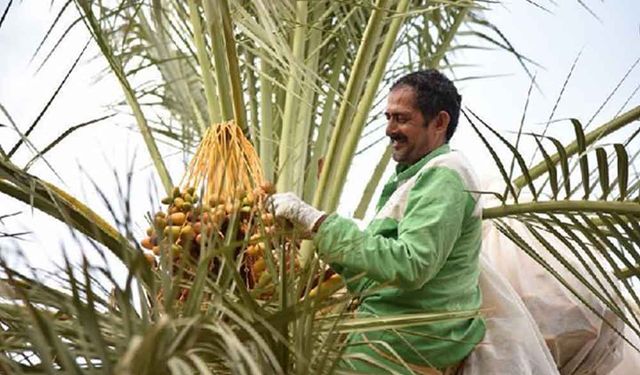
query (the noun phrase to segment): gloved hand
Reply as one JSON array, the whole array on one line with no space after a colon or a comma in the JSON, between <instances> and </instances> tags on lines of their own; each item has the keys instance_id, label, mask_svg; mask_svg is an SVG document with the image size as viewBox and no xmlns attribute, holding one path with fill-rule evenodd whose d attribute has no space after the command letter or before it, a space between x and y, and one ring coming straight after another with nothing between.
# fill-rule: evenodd
<instances>
[{"instance_id":1,"label":"gloved hand","mask_svg":"<svg viewBox=\"0 0 640 375\"><path fill-rule=\"evenodd\" d=\"M309 232L312 232L318 220L325 216L325 213L304 202L293 193L291 192L284 193L277 193L270 196L266 202L267 210L271 212L276 217L286 218L293 223L302 227Z\"/></svg>"}]
</instances>

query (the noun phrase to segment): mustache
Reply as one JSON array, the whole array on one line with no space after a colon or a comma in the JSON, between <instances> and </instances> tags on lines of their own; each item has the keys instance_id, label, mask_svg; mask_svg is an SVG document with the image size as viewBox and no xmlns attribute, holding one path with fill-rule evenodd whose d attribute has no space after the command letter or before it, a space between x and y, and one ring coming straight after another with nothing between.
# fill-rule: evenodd
<instances>
[{"instance_id":1,"label":"mustache","mask_svg":"<svg viewBox=\"0 0 640 375\"><path fill-rule=\"evenodd\" d=\"M390 141L406 141L407 139L407 137L405 135L401 134L391 134L387 133L386 136L390 138Z\"/></svg>"}]
</instances>

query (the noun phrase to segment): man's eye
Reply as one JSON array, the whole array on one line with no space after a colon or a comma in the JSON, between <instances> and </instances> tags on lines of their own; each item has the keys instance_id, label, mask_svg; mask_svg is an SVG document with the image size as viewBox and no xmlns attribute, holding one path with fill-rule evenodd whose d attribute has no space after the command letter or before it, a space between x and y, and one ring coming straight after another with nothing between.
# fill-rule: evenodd
<instances>
[{"instance_id":1,"label":"man's eye","mask_svg":"<svg viewBox=\"0 0 640 375\"><path fill-rule=\"evenodd\" d=\"M391 119L391 115L388 113L384 113L384 115L386 119L386 120L390 120Z\"/></svg>"},{"instance_id":2,"label":"man's eye","mask_svg":"<svg viewBox=\"0 0 640 375\"><path fill-rule=\"evenodd\" d=\"M403 124L401 123L406 123L408 120L408 118L404 116L397 116L396 119L397 122Z\"/></svg>"}]
</instances>

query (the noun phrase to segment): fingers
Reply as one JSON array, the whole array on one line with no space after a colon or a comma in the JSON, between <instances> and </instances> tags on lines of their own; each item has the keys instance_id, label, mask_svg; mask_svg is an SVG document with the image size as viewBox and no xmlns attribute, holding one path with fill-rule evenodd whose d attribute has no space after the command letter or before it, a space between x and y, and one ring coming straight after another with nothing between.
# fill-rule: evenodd
<instances>
[{"instance_id":1,"label":"fingers","mask_svg":"<svg viewBox=\"0 0 640 375\"><path fill-rule=\"evenodd\" d=\"M301 200L297 195L291 192L272 194L266 201L266 208L276 217L284 218L297 225L301 226L307 230L311 230L318 218L324 214L324 212L319 211L310 205Z\"/></svg>"},{"instance_id":2,"label":"fingers","mask_svg":"<svg viewBox=\"0 0 640 375\"><path fill-rule=\"evenodd\" d=\"M291 192L286 192L284 193L278 193L274 194L267 198L266 203L267 210L268 210L276 216L287 217L285 218L291 219L291 214L296 211L296 207L304 204L297 195Z\"/></svg>"}]
</instances>

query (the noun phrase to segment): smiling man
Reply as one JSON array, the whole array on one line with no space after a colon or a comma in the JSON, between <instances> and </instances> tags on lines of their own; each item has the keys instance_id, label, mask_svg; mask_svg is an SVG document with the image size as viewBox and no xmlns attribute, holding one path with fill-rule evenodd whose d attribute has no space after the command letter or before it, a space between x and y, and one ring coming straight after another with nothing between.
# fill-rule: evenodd
<instances>
[{"instance_id":1,"label":"smiling man","mask_svg":"<svg viewBox=\"0 0 640 375\"><path fill-rule=\"evenodd\" d=\"M393 159L397 162L396 172L385 185L376 208L376 216L363 232L352 220L334 214L328 215L306 204L291 193L275 194L272 198L274 213L302 226L311 232L319 255L347 280L348 289L361 297L357 312L363 316L381 317L402 314L472 311L480 308L481 298L478 282L481 239L481 208L478 202L476 179L463 155L450 149L448 144L458 124L461 98L452 82L435 69L411 73L397 81L391 88L385 113L388 121L386 134L391 141ZM391 370L401 373L456 374L464 359L484 336L485 327L481 318L436 323L399 330L386 330L350 335L347 351L347 366L364 373L385 373Z\"/></svg>"}]
</instances>

